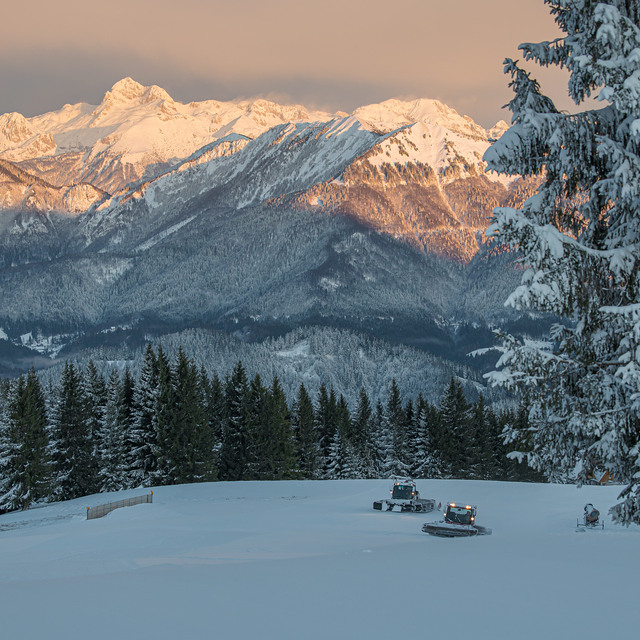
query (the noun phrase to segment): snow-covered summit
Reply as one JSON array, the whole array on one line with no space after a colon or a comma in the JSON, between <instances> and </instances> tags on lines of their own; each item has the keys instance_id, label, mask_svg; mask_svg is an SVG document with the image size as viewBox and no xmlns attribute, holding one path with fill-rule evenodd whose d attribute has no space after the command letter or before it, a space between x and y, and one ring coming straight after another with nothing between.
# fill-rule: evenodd
<instances>
[{"instance_id":1,"label":"snow-covered summit","mask_svg":"<svg viewBox=\"0 0 640 640\"><path fill-rule=\"evenodd\" d=\"M262 98L224 102L213 100L183 104L155 85L145 87L131 78L123 78L107 91L100 105L66 105L58 111L27 119L13 113L1 117L0 160L9 161L5 190L8 195L3 198L0 185L0 207L24 203L39 211L59 207L61 193L73 193L74 213L84 202L92 210L83 224L83 235L90 244L121 227L110 241L125 242L127 224L118 222L127 204L137 200L159 220L167 220L176 210L197 210L196 198L214 198L220 206L241 209L270 202L351 216L371 228L402 239L428 251L466 261L474 257L491 208L501 204L513 179L487 172L483 156L494 138L508 128L502 121L489 131L437 100L390 100L361 107L350 114L332 114L296 105L284 105ZM67 187L83 183L94 190L83 189L81 198ZM41 182L34 193L32 186L41 179L58 192L50 194Z\"/></svg>"},{"instance_id":2,"label":"snow-covered summit","mask_svg":"<svg viewBox=\"0 0 640 640\"><path fill-rule=\"evenodd\" d=\"M13 145L18 145L23 143L33 136L35 133L26 118L17 112L13 112L0 115L0 147L9 147Z\"/></svg>"},{"instance_id":3,"label":"snow-covered summit","mask_svg":"<svg viewBox=\"0 0 640 640\"><path fill-rule=\"evenodd\" d=\"M158 100L173 101L170 95L163 89L156 85L146 87L129 77L127 77L114 84L110 91L106 92L102 102L104 104L109 102L124 103L134 101L143 104Z\"/></svg>"},{"instance_id":4,"label":"snow-covered summit","mask_svg":"<svg viewBox=\"0 0 640 640\"><path fill-rule=\"evenodd\" d=\"M499 120L494 126L487 130L488 135L490 140L496 140L500 138L509 128L508 123L503 120Z\"/></svg>"},{"instance_id":5,"label":"snow-covered summit","mask_svg":"<svg viewBox=\"0 0 640 640\"><path fill-rule=\"evenodd\" d=\"M369 105L358 108L353 114L360 119L375 125L386 131L391 131L400 127L418 122L433 126L442 126L458 133L472 138L487 139L487 131L478 125L468 116L462 116L456 111L440 101L431 99L418 99L410 101L391 99L378 104Z\"/></svg>"},{"instance_id":6,"label":"snow-covered summit","mask_svg":"<svg viewBox=\"0 0 640 640\"><path fill-rule=\"evenodd\" d=\"M62 184L81 180L112 193L150 176L157 175L211 142L232 134L255 138L280 123L326 121L332 118L332 114L310 110L300 105L282 105L263 99L222 102L213 100L183 104L174 100L165 90L155 85L145 86L128 77L116 82L98 106L81 103L63 106L60 110L27 119L17 113L0 115L0 158L23 163L26 170L35 169L37 173L44 171L51 182Z\"/></svg>"}]
</instances>

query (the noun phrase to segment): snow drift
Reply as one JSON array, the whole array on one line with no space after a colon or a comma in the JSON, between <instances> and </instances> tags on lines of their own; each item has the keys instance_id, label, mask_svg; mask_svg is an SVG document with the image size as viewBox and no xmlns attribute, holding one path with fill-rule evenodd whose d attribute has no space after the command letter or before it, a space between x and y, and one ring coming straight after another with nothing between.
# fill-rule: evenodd
<instances>
[{"instance_id":1,"label":"snow drift","mask_svg":"<svg viewBox=\"0 0 640 640\"><path fill-rule=\"evenodd\" d=\"M635 584L640 566L638 529L613 526L607 519L604 531L577 534L574 526L585 502L593 502L603 513L615 500L619 488L443 480L418 482L422 494L444 502L453 498L478 504L478 522L492 527L493 536L459 539L437 539L420 532L423 523L439 514L385 513L371 510L372 500L388 491L388 480L219 483L155 488L153 504L124 508L98 520L85 520L86 507L136 492L98 495L0 517L0 598L3 603L3 636L7 638L200 638L413 638L456 634L481 638L600 638L636 636L635 617L626 614L636 605Z\"/></svg>"}]
</instances>

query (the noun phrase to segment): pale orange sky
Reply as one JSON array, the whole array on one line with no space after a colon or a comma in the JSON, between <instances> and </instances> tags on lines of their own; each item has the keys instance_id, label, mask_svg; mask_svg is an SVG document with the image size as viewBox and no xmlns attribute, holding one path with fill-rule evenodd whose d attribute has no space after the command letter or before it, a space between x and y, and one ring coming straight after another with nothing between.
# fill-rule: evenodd
<instances>
[{"instance_id":1,"label":"pale orange sky","mask_svg":"<svg viewBox=\"0 0 640 640\"><path fill-rule=\"evenodd\" d=\"M517 45L524 41L551 40L560 34L543 0L143 0L28 0L3 3L0 24L0 112L17 111L29 117L79 101L98 104L106 90L126 75L145 85L158 84L179 101L264 96L283 102L295 102L332 111L352 111L358 106L393 98L437 98L488 127L509 114L500 108L512 97L501 67L505 56L518 58ZM561 72L535 72L560 108L567 108L566 78Z\"/></svg>"}]
</instances>

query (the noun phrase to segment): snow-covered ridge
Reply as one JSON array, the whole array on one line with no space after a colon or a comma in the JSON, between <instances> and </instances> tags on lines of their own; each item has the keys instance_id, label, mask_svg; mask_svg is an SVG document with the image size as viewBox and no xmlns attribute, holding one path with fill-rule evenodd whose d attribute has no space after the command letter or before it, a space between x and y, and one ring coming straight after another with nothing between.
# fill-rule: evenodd
<instances>
[{"instance_id":1,"label":"snow-covered ridge","mask_svg":"<svg viewBox=\"0 0 640 640\"><path fill-rule=\"evenodd\" d=\"M491 208L502 205L513 178L486 173L483 156L493 140L508 128L503 121L488 131L438 100L391 100L358 108L353 114L316 112L299 105L280 105L262 99L238 102L205 101L180 104L158 86L145 87L127 77L110 88L97 108L87 104L66 105L59 111L28 119L13 113L1 117L0 162L11 163L12 175L21 170L24 180L0 183L0 207L23 206L40 211L60 209L89 213L79 222L86 247L108 235L110 246L126 241L133 220L145 209L156 221L156 227L133 242L138 251L146 251L184 227L183 219L194 221L204 201L229 210L264 204L285 204L350 216L372 228L423 249L465 261L474 257ZM32 186L39 179L45 180L50 187ZM127 213L138 200L138 213Z\"/></svg>"},{"instance_id":2,"label":"snow-covered ridge","mask_svg":"<svg viewBox=\"0 0 640 640\"><path fill-rule=\"evenodd\" d=\"M17 162L27 162L34 159L69 154L88 154L79 168L82 179L113 193L146 175L149 167L174 164L215 140L234 134L254 138L276 125L288 122L328 120L331 114L309 110L299 105L284 106L262 99L249 101L219 102L214 100L184 104L173 100L166 91L156 86L144 87L130 78L125 78L114 85L105 95L100 105L94 106L83 103L66 105L59 110L27 119L18 114L0 115L0 157ZM113 171L114 160L125 167L123 171Z\"/></svg>"},{"instance_id":3,"label":"snow-covered ridge","mask_svg":"<svg viewBox=\"0 0 640 640\"><path fill-rule=\"evenodd\" d=\"M487 134L479 137L477 128L458 116L460 126L454 131L441 124L428 124L429 119L441 121L444 116L455 119L450 110L441 105L432 114L419 100L417 105L406 105L406 113L416 113L419 106L425 120L386 131L392 123L387 115L385 128L370 117L366 120L353 115L312 123L302 122L281 124L253 139L239 134L230 134L203 147L172 170L131 190L125 190L103 203L85 219L83 234L88 244L122 226L123 208L129 201L141 200L158 220L184 207L191 208L190 201L203 197L212 198L224 208L236 209L268 203L277 205L287 203L333 213L347 213L373 228L435 253L467 261L478 251L477 234L482 232L493 205L497 207L513 179L486 173L482 156L490 144ZM488 193L481 210L476 205L470 217L451 209L461 206L465 180L474 180L473 194ZM165 238L167 219L150 246ZM450 202L446 189L456 184L455 203ZM382 196L385 203L382 210L374 192ZM124 238L119 234L110 241L119 242ZM402 112L398 117L398 124L406 120ZM397 191L403 188L411 190L404 195ZM367 184L367 194L358 193Z\"/></svg>"},{"instance_id":4,"label":"snow-covered ridge","mask_svg":"<svg viewBox=\"0 0 640 640\"><path fill-rule=\"evenodd\" d=\"M483 140L487 139L487 131L473 121L470 117L459 115L455 110L438 100L424 99L405 101L392 99L381 103L360 107L354 112L355 116L364 121L375 125L381 129L388 132L403 126L420 122L426 125L435 126L442 126L463 136Z\"/></svg>"},{"instance_id":5,"label":"snow-covered ridge","mask_svg":"<svg viewBox=\"0 0 640 640\"><path fill-rule=\"evenodd\" d=\"M345 131L349 126L348 114L318 111L299 105L282 105L263 99L223 102L212 100L183 104L174 100L164 89L154 85L145 87L128 77L113 85L98 106L81 103L63 106L60 110L29 118L16 113L0 115L0 158L21 163L25 171L46 172L50 182L59 185L84 181L113 194L143 180L155 177L216 141L235 136L253 140L277 125L336 121ZM489 133L466 116L435 100L420 99L411 101L389 100L380 104L361 107L352 114L353 118L372 131L384 134L415 123L422 123L428 127L442 127L462 138L487 146Z\"/></svg>"}]
</instances>

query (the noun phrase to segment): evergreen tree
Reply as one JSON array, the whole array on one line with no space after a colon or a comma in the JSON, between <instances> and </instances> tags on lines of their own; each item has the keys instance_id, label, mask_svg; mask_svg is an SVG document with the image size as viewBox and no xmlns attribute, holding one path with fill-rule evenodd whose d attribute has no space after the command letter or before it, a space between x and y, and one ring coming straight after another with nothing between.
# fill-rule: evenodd
<instances>
[{"instance_id":1,"label":"evergreen tree","mask_svg":"<svg viewBox=\"0 0 640 640\"><path fill-rule=\"evenodd\" d=\"M212 386L205 369L201 367L198 379L199 405L202 412L200 427L199 431L200 435L199 440L199 457L201 461L202 469L203 473L199 476L201 481L213 481L217 479L218 475L218 449L219 443L218 439L219 427L211 425L210 403L213 397Z\"/></svg>"},{"instance_id":2,"label":"evergreen tree","mask_svg":"<svg viewBox=\"0 0 640 640\"><path fill-rule=\"evenodd\" d=\"M136 412L135 401L135 381L128 366L126 366L122 377L120 388L120 395L118 403L118 422L123 435L123 458L125 474L124 483L126 489L140 486L141 480L141 474L136 455L139 442L139 437L134 428Z\"/></svg>"},{"instance_id":3,"label":"evergreen tree","mask_svg":"<svg viewBox=\"0 0 640 640\"><path fill-rule=\"evenodd\" d=\"M257 373L249 385L247 397L246 416L246 467L243 478L251 480L271 479L272 468L268 458L269 440L271 436L268 412L268 391L264 386L260 377Z\"/></svg>"},{"instance_id":4,"label":"evergreen tree","mask_svg":"<svg viewBox=\"0 0 640 640\"><path fill-rule=\"evenodd\" d=\"M12 448L10 436L9 417L9 403L10 385L8 380L0 378L0 514L10 509L12 504L11 493L13 485L11 481L11 467L10 463L12 454Z\"/></svg>"},{"instance_id":5,"label":"evergreen tree","mask_svg":"<svg viewBox=\"0 0 640 640\"><path fill-rule=\"evenodd\" d=\"M336 415L336 425L338 430L340 430L343 437L346 441L351 442L353 438L351 417L347 402L344 395L340 394L337 402Z\"/></svg>"},{"instance_id":6,"label":"evergreen tree","mask_svg":"<svg viewBox=\"0 0 640 640\"><path fill-rule=\"evenodd\" d=\"M42 388L33 368L28 373L26 379L21 375L14 386L7 409L0 418L0 427L4 432L0 437L0 446L3 450L3 480L4 490L0 498L0 510L26 509L33 503L49 497L51 489L51 469L48 456L48 436L46 430L47 420L45 402Z\"/></svg>"},{"instance_id":7,"label":"evergreen tree","mask_svg":"<svg viewBox=\"0 0 640 640\"><path fill-rule=\"evenodd\" d=\"M413 402L410 397L406 402L404 408L404 420L403 427L405 440L404 451L404 456L403 460L406 467L406 474L411 477L415 477L415 472L418 462L417 448L418 444L417 439L417 415L414 409Z\"/></svg>"},{"instance_id":8,"label":"evergreen tree","mask_svg":"<svg viewBox=\"0 0 640 640\"><path fill-rule=\"evenodd\" d=\"M378 399L372 420L371 437L368 449L373 453L374 465L374 472L376 476L386 478L391 474L393 446L393 437L388 423L385 419L385 412L381 400Z\"/></svg>"},{"instance_id":9,"label":"evergreen tree","mask_svg":"<svg viewBox=\"0 0 640 640\"><path fill-rule=\"evenodd\" d=\"M57 478L57 496L64 501L93 493L99 490L98 467L90 431L84 387L80 374L73 364L66 361L58 391L58 396L53 419L53 431L55 435L54 461Z\"/></svg>"},{"instance_id":10,"label":"evergreen tree","mask_svg":"<svg viewBox=\"0 0 640 640\"><path fill-rule=\"evenodd\" d=\"M152 476L154 484L171 484L173 476L174 462L171 457L174 445L174 393L171 368L170 363L163 350L159 346L157 354L158 386L154 424L155 438L157 444L156 455L155 472Z\"/></svg>"},{"instance_id":11,"label":"evergreen tree","mask_svg":"<svg viewBox=\"0 0 640 640\"><path fill-rule=\"evenodd\" d=\"M500 437L500 444L498 448L501 455L500 459L502 463L501 468L502 479L517 481L543 482L547 479L558 482L566 482L566 478L562 473L555 477L553 473L546 475L528 465L522 456L522 452L531 451L531 432L529 418L530 409L526 404L520 404L516 410L504 412L496 418L495 428L497 436ZM512 440L508 445L503 443L504 434L515 434L520 434L517 441ZM515 447L517 452L511 451Z\"/></svg>"},{"instance_id":12,"label":"evergreen tree","mask_svg":"<svg viewBox=\"0 0 640 640\"><path fill-rule=\"evenodd\" d=\"M497 477L497 462L494 447L494 435L490 428L491 424L489 414L483 396L471 406L469 413L468 451L466 456L467 462L465 466L465 477L480 479L492 479Z\"/></svg>"},{"instance_id":13,"label":"evergreen tree","mask_svg":"<svg viewBox=\"0 0 640 640\"><path fill-rule=\"evenodd\" d=\"M391 444L390 457L384 462L384 468L386 476L403 476L408 475L409 469L406 460L407 441L406 424L406 415L403 408L401 395L395 379L393 379L385 407L384 416L384 430L390 434L391 438Z\"/></svg>"},{"instance_id":14,"label":"evergreen tree","mask_svg":"<svg viewBox=\"0 0 640 640\"><path fill-rule=\"evenodd\" d=\"M323 478L328 471L331 444L336 430L338 427L338 409L336 396L333 387L331 387L329 393L324 383L321 383L319 390L318 395L315 417L316 429L320 449L321 463L321 472Z\"/></svg>"},{"instance_id":15,"label":"evergreen tree","mask_svg":"<svg viewBox=\"0 0 640 640\"><path fill-rule=\"evenodd\" d=\"M465 437L468 431L469 408L464 395L462 385L452 377L441 403L440 407L441 419L441 436L439 447L454 477L462 477L469 463L469 447Z\"/></svg>"},{"instance_id":16,"label":"evergreen tree","mask_svg":"<svg viewBox=\"0 0 640 640\"><path fill-rule=\"evenodd\" d=\"M48 425L48 419L44 394L42 387L33 367L27 373L25 390L27 402L26 411L27 423L29 427L27 436L25 440L26 448L29 452L26 467L30 477L29 481L31 488L31 502L37 502L50 497L52 489L52 467L48 452L49 448Z\"/></svg>"},{"instance_id":17,"label":"evergreen tree","mask_svg":"<svg viewBox=\"0 0 640 640\"><path fill-rule=\"evenodd\" d=\"M135 486L151 486L157 470L158 444L157 440L156 417L159 389L158 361L152 346L149 342L146 347L135 393L133 405L135 411L130 436L130 447L129 457L130 473Z\"/></svg>"},{"instance_id":18,"label":"evergreen tree","mask_svg":"<svg viewBox=\"0 0 640 640\"><path fill-rule=\"evenodd\" d=\"M214 372L213 377L208 380L208 384L203 385L203 389L206 390L206 414L212 449L212 458L216 480L220 472L220 454L223 437L223 427L225 411L225 399L223 387L217 372Z\"/></svg>"},{"instance_id":19,"label":"evergreen tree","mask_svg":"<svg viewBox=\"0 0 640 640\"><path fill-rule=\"evenodd\" d=\"M438 414L436 409L419 396L417 403L415 438L415 449L416 465L412 471L414 478L440 478L445 474L445 466L440 453L436 447L434 434L437 428Z\"/></svg>"},{"instance_id":20,"label":"evergreen tree","mask_svg":"<svg viewBox=\"0 0 640 640\"><path fill-rule=\"evenodd\" d=\"M344 446L344 449L342 465L342 478L349 479L366 477L364 469L364 462L351 441L347 441Z\"/></svg>"},{"instance_id":21,"label":"evergreen tree","mask_svg":"<svg viewBox=\"0 0 640 640\"><path fill-rule=\"evenodd\" d=\"M534 178L542 182L538 192L519 210L496 208L490 233L505 245L518 250L526 267L521 284L508 300L516 308L534 308L566 319L554 327L547 342L534 342L501 333L503 354L493 381L526 391L529 400L530 450L520 452L530 465L546 474L559 473L583 483L597 468L608 470L627 485L612 513L615 521L640 523L640 199L640 142L637 116L640 112L640 6L633 0L544 0L565 37L549 42L520 45L526 60L568 69L570 96L578 106L597 89L603 107L570 114L558 111L552 100L541 92L539 84L513 60L504 61L515 95L509 105L513 126L484 156L491 170ZM524 434L515 429L507 432L507 442L517 443Z\"/></svg>"},{"instance_id":22,"label":"evergreen tree","mask_svg":"<svg viewBox=\"0 0 640 640\"><path fill-rule=\"evenodd\" d=\"M100 491L116 491L124 488L126 483L124 432L120 423L120 401L122 396L121 381L117 369L112 368L106 384L105 402L102 420L96 436L97 455L99 462L99 470L98 475Z\"/></svg>"},{"instance_id":23,"label":"evergreen tree","mask_svg":"<svg viewBox=\"0 0 640 640\"><path fill-rule=\"evenodd\" d=\"M301 383L298 391L297 398L292 411L292 425L297 445L296 451L299 462L300 474L307 479L313 479L318 477L319 457L319 444L316 436L313 403L303 383Z\"/></svg>"},{"instance_id":24,"label":"evergreen tree","mask_svg":"<svg viewBox=\"0 0 640 640\"><path fill-rule=\"evenodd\" d=\"M266 421L268 437L267 441L268 446L265 450L265 458L268 465L270 477L274 479L285 479L294 477L298 465L298 461L295 455L295 444L293 431L286 398L277 376L274 377L267 399L267 412Z\"/></svg>"},{"instance_id":25,"label":"evergreen tree","mask_svg":"<svg viewBox=\"0 0 640 640\"><path fill-rule=\"evenodd\" d=\"M335 417L336 425L328 450L324 477L329 479L357 478L362 464L356 452L352 442L352 422L347 403L343 395L340 395L336 405Z\"/></svg>"},{"instance_id":26,"label":"evergreen tree","mask_svg":"<svg viewBox=\"0 0 640 640\"><path fill-rule=\"evenodd\" d=\"M172 464L170 475L172 482L181 483L210 480L214 475L213 456L213 449L206 412L202 400L199 375L196 367L187 357L183 350L179 348L172 378L174 387L169 456Z\"/></svg>"},{"instance_id":27,"label":"evergreen tree","mask_svg":"<svg viewBox=\"0 0 640 640\"><path fill-rule=\"evenodd\" d=\"M223 480L242 480L247 470L247 412L248 382L244 368L239 360L234 368L231 376L227 378L225 386L225 411L223 429L223 440L220 453L220 475Z\"/></svg>"},{"instance_id":28,"label":"evergreen tree","mask_svg":"<svg viewBox=\"0 0 640 640\"><path fill-rule=\"evenodd\" d=\"M345 478L345 470L346 444L344 439L340 430L336 428L329 447L326 466L326 470L324 478L333 480Z\"/></svg>"},{"instance_id":29,"label":"evergreen tree","mask_svg":"<svg viewBox=\"0 0 640 640\"><path fill-rule=\"evenodd\" d=\"M369 398L364 387L361 387L359 395L358 402L353 418L352 427L352 444L360 462L360 466L358 472L358 477L371 478L376 477L375 447L372 441L373 423L373 412Z\"/></svg>"},{"instance_id":30,"label":"evergreen tree","mask_svg":"<svg viewBox=\"0 0 640 640\"><path fill-rule=\"evenodd\" d=\"M106 386L104 378L99 372L93 360L90 360L85 370L83 379L84 385L84 394L87 404L86 410L88 426L94 446L94 456L97 456L97 433L99 432L103 419L106 400Z\"/></svg>"}]
</instances>

